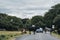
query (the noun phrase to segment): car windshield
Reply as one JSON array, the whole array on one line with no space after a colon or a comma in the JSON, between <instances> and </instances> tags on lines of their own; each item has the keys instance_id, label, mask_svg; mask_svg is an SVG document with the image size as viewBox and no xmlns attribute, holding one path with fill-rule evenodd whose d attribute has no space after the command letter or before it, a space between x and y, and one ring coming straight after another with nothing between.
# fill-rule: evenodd
<instances>
[{"instance_id":1,"label":"car windshield","mask_svg":"<svg viewBox=\"0 0 60 40\"><path fill-rule=\"evenodd\" d=\"M0 40L58 40L59 39L60 40L60 0L0 0Z\"/></svg>"}]
</instances>

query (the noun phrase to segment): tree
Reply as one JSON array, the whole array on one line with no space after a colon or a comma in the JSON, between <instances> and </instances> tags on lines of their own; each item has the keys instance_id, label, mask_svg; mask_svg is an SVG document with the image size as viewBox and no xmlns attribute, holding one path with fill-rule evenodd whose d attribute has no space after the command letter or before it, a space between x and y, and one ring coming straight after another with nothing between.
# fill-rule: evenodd
<instances>
[{"instance_id":1,"label":"tree","mask_svg":"<svg viewBox=\"0 0 60 40\"><path fill-rule=\"evenodd\" d=\"M55 17L53 21L53 22L58 30L59 28L60 30L60 15L59 15Z\"/></svg>"},{"instance_id":2,"label":"tree","mask_svg":"<svg viewBox=\"0 0 60 40\"><path fill-rule=\"evenodd\" d=\"M55 29L57 29L57 31L60 35L60 15L59 15L55 17L53 21L54 25L55 25Z\"/></svg>"},{"instance_id":3,"label":"tree","mask_svg":"<svg viewBox=\"0 0 60 40\"><path fill-rule=\"evenodd\" d=\"M10 16L6 14L0 13L0 28L3 28L7 30L17 30L23 27L22 24L22 23L21 19L14 16Z\"/></svg>"},{"instance_id":4,"label":"tree","mask_svg":"<svg viewBox=\"0 0 60 40\"><path fill-rule=\"evenodd\" d=\"M34 25L40 21L43 21L43 17L41 16L35 16L33 17L32 17L31 21L33 25L34 23Z\"/></svg>"},{"instance_id":5,"label":"tree","mask_svg":"<svg viewBox=\"0 0 60 40\"><path fill-rule=\"evenodd\" d=\"M34 25L40 27L42 28L45 28L45 24L41 21L40 21Z\"/></svg>"},{"instance_id":6,"label":"tree","mask_svg":"<svg viewBox=\"0 0 60 40\"><path fill-rule=\"evenodd\" d=\"M36 26L36 27L40 26L38 27L43 27L45 23L44 22L44 18L41 16L34 16L33 18L32 16L31 23L31 24Z\"/></svg>"},{"instance_id":7,"label":"tree","mask_svg":"<svg viewBox=\"0 0 60 40\"><path fill-rule=\"evenodd\" d=\"M27 28L31 26L31 20L27 18L23 19L22 20L23 24L23 28Z\"/></svg>"},{"instance_id":8,"label":"tree","mask_svg":"<svg viewBox=\"0 0 60 40\"><path fill-rule=\"evenodd\" d=\"M31 20L29 20L31 19L27 20L25 26L26 24L26 28L31 27Z\"/></svg>"},{"instance_id":9,"label":"tree","mask_svg":"<svg viewBox=\"0 0 60 40\"><path fill-rule=\"evenodd\" d=\"M46 13L44 16L44 18L46 21L46 26L51 27L52 27L54 18L58 15L60 14L60 4L58 4L56 5L51 7L51 9L47 12Z\"/></svg>"}]
</instances>

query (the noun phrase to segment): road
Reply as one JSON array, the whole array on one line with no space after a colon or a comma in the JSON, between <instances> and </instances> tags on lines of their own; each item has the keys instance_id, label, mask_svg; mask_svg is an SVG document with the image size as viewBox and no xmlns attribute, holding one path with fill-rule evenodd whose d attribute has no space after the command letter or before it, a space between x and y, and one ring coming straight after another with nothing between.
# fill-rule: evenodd
<instances>
[{"instance_id":1,"label":"road","mask_svg":"<svg viewBox=\"0 0 60 40\"><path fill-rule=\"evenodd\" d=\"M27 35L27 34L20 37L17 37L16 40L60 40L60 39L58 39L54 37L48 33L47 34L43 33L37 33L34 35L35 34Z\"/></svg>"}]
</instances>

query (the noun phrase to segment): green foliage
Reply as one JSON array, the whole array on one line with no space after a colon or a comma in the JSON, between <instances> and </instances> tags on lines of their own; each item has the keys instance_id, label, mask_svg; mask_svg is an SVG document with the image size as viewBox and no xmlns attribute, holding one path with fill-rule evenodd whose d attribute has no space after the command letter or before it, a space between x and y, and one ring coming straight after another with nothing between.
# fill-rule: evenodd
<instances>
[{"instance_id":1,"label":"green foliage","mask_svg":"<svg viewBox=\"0 0 60 40\"><path fill-rule=\"evenodd\" d=\"M4 35L0 35L0 40L2 40L6 39L6 36Z\"/></svg>"},{"instance_id":2,"label":"green foliage","mask_svg":"<svg viewBox=\"0 0 60 40\"><path fill-rule=\"evenodd\" d=\"M22 27L23 27L22 24L22 23L21 19L14 16L9 16L5 14L1 13L0 14L0 27L1 29L12 30L17 30Z\"/></svg>"},{"instance_id":3,"label":"green foliage","mask_svg":"<svg viewBox=\"0 0 60 40\"><path fill-rule=\"evenodd\" d=\"M41 21L40 21L34 25L36 25L36 26L44 28L45 26L45 24Z\"/></svg>"},{"instance_id":4,"label":"green foliage","mask_svg":"<svg viewBox=\"0 0 60 40\"><path fill-rule=\"evenodd\" d=\"M24 29L25 28L27 28L31 26L31 20L26 18L24 19L22 19Z\"/></svg>"},{"instance_id":5,"label":"green foliage","mask_svg":"<svg viewBox=\"0 0 60 40\"><path fill-rule=\"evenodd\" d=\"M56 16L54 20L53 21L53 22L58 30L59 28L60 30L60 15L59 15L57 16Z\"/></svg>"},{"instance_id":6,"label":"green foliage","mask_svg":"<svg viewBox=\"0 0 60 40\"><path fill-rule=\"evenodd\" d=\"M34 16L35 17L32 17L31 22L34 26L35 24L37 28L37 26L41 27L45 26L44 19L42 16Z\"/></svg>"},{"instance_id":7,"label":"green foliage","mask_svg":"<svg viewBox=\"0 0 60 40\"><path fill-rule=\"evenodd\" d=\"M18 18L14 16L10 16L6 14L0 13L0 29L5 29L9 31L14 31L12 30L16 31L14 30L20 30L22 28L26 28L30 26L31 24L31 20L27 19L24 19Z\"/></svg>"},{"instance_id":8,"label":"green foliage","mask_svg":"<svg viewBox=\"0 0 60 40\"><path fill-rule=\"evenodd\" d=\"M51 9L47 12L46 13L44 16L44 18L46 21L46 25L50 27L53 25L53 21L56 16L60 14L60 4L58 4L56 5L51 7Z\"/></svg>"},{"instance_id":9,"label":"green foliage","mask_svg":"<svg viewBox=\"0 0 60 40\"><path fill-rule=\"evenodd\" d=\"M35 16L33 17L32 17L31 21L33 25L34 23L34 25L40 21L43 21L43 17L41 16Z\"/></svg>"},{"instance_id":10,"label":"green foliage","mask_svg":"<svg viewBox=\"0 0 60 40\"><path fill-rule=\"evenodd\" d=\"M31 20L29 20L31 19L27 20L26 24L25 24L27 28L31 26Z\"/></svg>"}]
</instances>

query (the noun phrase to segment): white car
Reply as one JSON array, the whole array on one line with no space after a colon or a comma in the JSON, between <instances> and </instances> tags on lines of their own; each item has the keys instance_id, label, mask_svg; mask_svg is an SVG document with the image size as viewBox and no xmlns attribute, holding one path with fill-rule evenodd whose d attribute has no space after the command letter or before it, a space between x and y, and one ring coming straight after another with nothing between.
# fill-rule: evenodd
<instances>
[{"instance_id":1,"label":"white car","mask_svg":"<svg viewBox=\"0 0 60 40\"><path fill-rule=\"evenodd\" d=\"M43 33L43 29L41 28L40 28L35 31L38 33Z\"/></svg>"}]
</instances>

